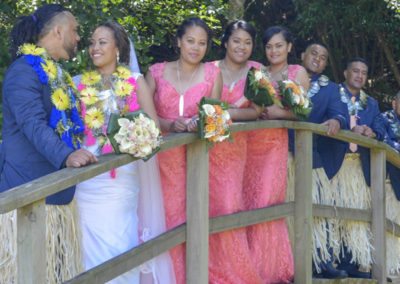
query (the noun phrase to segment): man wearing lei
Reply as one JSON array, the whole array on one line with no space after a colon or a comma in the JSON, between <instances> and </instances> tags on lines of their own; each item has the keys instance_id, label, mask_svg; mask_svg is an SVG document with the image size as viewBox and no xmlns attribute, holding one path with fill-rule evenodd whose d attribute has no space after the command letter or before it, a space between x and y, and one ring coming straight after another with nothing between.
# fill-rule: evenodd
<instances>
[{"instance_id":1,"label":"man wearing lei","mask_svg":"<svg viewBox=\"0 0 400 284\"><path fill-rule=\"evenodd\" d=\"M346 105L340 99L339 90L338 85L330 81L328 77L322 74L327 65L329 55L326 47L320 43L310 43L301 57L303 66L307 70L310 80L310 88L307 95L314 105L307 121L324 125L328 126L327 135L336 135L340 129L348 129L348 114ZM318 204L333 205L334 201L329 179L333 177L339 169L346 150L346 144L337 140L322 136L314 135L313 140L313 202ZM323 218L314 218L313 235L313 262L319 277L330 278L342 278L347 277L347 272L336 269L333 264L333 252L339 252L339 247L336 241L339 237L335 235L334 220ZM289 131L289 146L291 152L294 153L294 131ZM289 180L293 180L293 175L289 174Z\"/></svg>"},{"instance_id":2,"label":"man wearing lei","mask_svg":"<svg viewBox=\"0 0 400 284\"><path fill-rule=\"evenodd\" d=\"M0 193L66 167L79 167L98 161L94 155L80 147L80 138L83 132L83 123L79 115L75 92L71 78L56 61L71 59L77 50L77 43L80 39L77 33L78 24L72 14L60 5L50 4L38 8L33 14L20 18L11 32L12 57L14 61L7 71L3 84L3 110L4 122L2 132L3 143L2 156L3 157L0 182ZM72 187L46 198L46 205L47 271L47 283L60 283L80 273L81 269L80 255L74 206L73 199L75 187ZM15 253L16 249L16 228L15 211L0 216L0 283L13 283L17 282Z\"/></svg>"},{"instance_id":3,"label":"man wearing lei","mask_svg":"<svg viewBox=\"0 0 400 284\"><path fill-rule=\"evenodd\" d=\"M392 109L382 113L374 120L374 128L376 131L377 139L386 143L399 153L400 151L400 90L396 95L392 102ZM400 169L387 161L386 168L388 177L386 181L386 217L400 225ZM386 252L387 260L387 271L388 275L394 275L398 276L400 272L400 238L388 232L386 236L387 240L387 248Z\"/></svg>"},{"instance_id":4,"label":"man wearing lei","mask_svg":"<svg viewBox=\"0 0 400 284\"><path fill-rule=\"evenodd\" d=\"M362 89L365 85L367 81L368 69L368 65L365 59L356 57L347 62L347 66L344 72L345 82L339 85L339 89L342 102L347 103L348 111L350 117L349 124L352 132L371 138L375 138L376 134L373 129L373 124L374 120L380 113L377 101L365 93ZM337 206L350 208L363 209L370 209L371 204L370 183L370 161L369 150L352 143L350 143L344 160L339 171L332 180L333 192L338 194L335 200ZM340 220L340 232L342 247L338 269L346 270L350 277L365 278L370 278L370 270L372 262L372 254L371 233L369 224L365 222Z\"/></svg>"}]
</instances>

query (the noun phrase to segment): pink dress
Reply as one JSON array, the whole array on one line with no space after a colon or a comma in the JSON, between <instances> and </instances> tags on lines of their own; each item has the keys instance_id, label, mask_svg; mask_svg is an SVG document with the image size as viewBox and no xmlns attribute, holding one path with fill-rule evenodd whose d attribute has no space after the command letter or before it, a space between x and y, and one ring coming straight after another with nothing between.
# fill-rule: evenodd
<instances>
[{"instance_id":1,"label":"pink dress","mask_svg":"<svg viewBox=\"0 0 400 284\"><path fill-rule=\"evenodd\" d=\"M243 200L243 176L245 167L247 142L247 132L239 132L233 134L233 140L215 144L210 150L209 160L210 164L209 178L210 182L210 216L213 217L243 211L245 208ZM250 251L246 232L246 228L242 228L211 235L209 243L209 283L234 283L241 284L247 283L251 284L262 283L255 266L251 259ZM228 86L224 85L221 100L234 104L243 100L244 94L245 78L236 83L232 91L229 91ZM259 66L259 63L250 61L248 66ZM245 100L245 103L240 107L245 108L249 106L250 102Z\"/></svg>"},{"instance_id":2,"label":"pink dress","mask_svg":"<svg viewBox=\"0 0 400 284\"><path fill-rule=\"evenodd\" d=\"M244 177L244 197L246 209L253 209L271 206L285 202L287 175L288 143L288 134L287 129L265 129L249 132L247 143L247 158ZM257 265L258 270L265 283L287 283L291 282L294 276L294 264L292 251L285 219L280 219L269 222L255 225L248 227L247 233L253 262ZM300 67L299 65L289 65L288 70L288 75L289 79L294 80Z\"/></svg>"},{"instance_id":3,"label":"pink dress","mask_svg":"<svg viewBox=\"0 0 400 284\"><path fill-rule=\"evenodd\" d=\"M158 154L163 195L166 217L166 224L168 230L182 224L186 221L186 146L181 146ZM157 113L160 118L174 120L179 117L179 94L171 83L164 79L164 74L165 62L156 64L150 67L150 72L156 83L156 91L154 97L154 101ZM215 80L220 71L213 63L204 63L204 81L193 86L187 90L184 96L185 102L183 116L189 118L199 113L197 104L203 96L210 97ZM185 250L184 245L179 245L170 251L174 266L177 284L183 284L186 282L185 271Z\"/></svg>"}]
</instances>

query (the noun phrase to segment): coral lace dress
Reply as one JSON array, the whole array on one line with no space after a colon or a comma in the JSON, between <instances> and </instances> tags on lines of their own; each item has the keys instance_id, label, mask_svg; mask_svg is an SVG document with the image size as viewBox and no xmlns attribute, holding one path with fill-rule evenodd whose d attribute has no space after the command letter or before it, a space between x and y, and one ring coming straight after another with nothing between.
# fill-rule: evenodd
<instances>
[{"instance_id":1,"label":"coral lace dress","mask_svg":"<svg viewBox=\"0 0 400 284\"><path fill-rule=\"evenodd\" d=\"M168 230L186 222L186 146L181 146L158 154L163 195L166 217L166 224ZM150 72L156 83L156 91L154 95L154 100L157 113L160 118L174 120L179 117L179 101L180 95L172 84L164 78L164 71L166 63L157 63L150 67ZM183 117L190 118L198 113L198 103L203 96L207 97L211 96L213 86L219 72L219 69L212 63L204 63L204 80L188 89L184 95L184 102ZM171 250L171 256L173 261L177 283L185 284L185 252L184 245L180 245Z\"/></svg>"}]
</instances>

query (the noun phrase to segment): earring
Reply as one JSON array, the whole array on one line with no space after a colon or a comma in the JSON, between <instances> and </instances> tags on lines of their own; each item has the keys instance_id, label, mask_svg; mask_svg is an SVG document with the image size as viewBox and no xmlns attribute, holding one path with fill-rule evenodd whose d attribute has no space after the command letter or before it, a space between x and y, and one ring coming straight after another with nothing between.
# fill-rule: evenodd
<instances>
[{"instance_id":1,"label":"earring","mask_svg":"<svg viewBox=\"0 0 400 284\"><path fill-rule=\"evenodd\" d=\"M118 64L120 61L119 51L118 53L117 51L117 57L116 55L117 61Z\"/></svg>"}]
</instances>

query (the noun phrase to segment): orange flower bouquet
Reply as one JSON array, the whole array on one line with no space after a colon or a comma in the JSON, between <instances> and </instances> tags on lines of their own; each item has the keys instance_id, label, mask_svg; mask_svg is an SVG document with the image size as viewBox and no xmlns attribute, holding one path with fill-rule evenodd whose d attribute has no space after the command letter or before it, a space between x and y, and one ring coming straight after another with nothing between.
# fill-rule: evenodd
<instances>
[{"instance_id":1,"label":"orange flower bouquet","mask_svg":"<svg viewBox=\"0 0 400 284\"><path fill-rule=\"evenodd\" d=\"M307 119L312 109L312 104L306 93L302 87L298 84L291 80L285 80L278 83L281 96L281 102L283 106L289 108L294 114L298 119L303 120Z\"/></svg>"},{"instance_id":2,"label":"orange flower bouquet","mask_svg":"<svg viewBox=\"0 0 400 284\"><path fill-rule=\"evenodd\" d=\"M271 82L269 77L265 69L259 68L251 67L247 75L245 90L245 96L247 99L260 106L269 106L273 104L279 104L279 98L275 89Z\"/></svg>"},{"instance_id":3,"label":"orange flower bouquet","mask_svg":"<svg viewBox=\"0 0 400 284\"><path fill-rule=\"evenodd\" d=\"M214 143L223 141L231 137L231 135L229 127L232 122L228 110L228 104L215 99L203 97L199 104L199 132L200 138L205 139L209 142Z\"/></svg>"}]
</instances>

